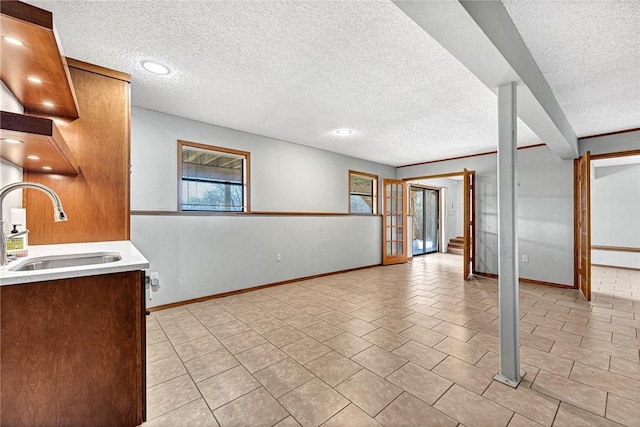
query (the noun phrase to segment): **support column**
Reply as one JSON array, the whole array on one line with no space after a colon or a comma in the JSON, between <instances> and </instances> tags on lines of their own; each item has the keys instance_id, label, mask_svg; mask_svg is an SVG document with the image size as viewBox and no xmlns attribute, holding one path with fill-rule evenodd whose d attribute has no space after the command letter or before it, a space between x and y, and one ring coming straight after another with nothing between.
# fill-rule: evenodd
<instances>
[{"instance_id":1,"label":"support column","mask_svg":"<svg viewBox=\"0 0 640 427\"><path fill-rule=\"evenodd\" d=\"M519 327L519 294L517 214L517 128L516 83L512 82L498 88L498 181L498 231L499 273L500 373L493 378L514 388L521 382L519 348L520 344Z\"/></svg>"}]
</instances>

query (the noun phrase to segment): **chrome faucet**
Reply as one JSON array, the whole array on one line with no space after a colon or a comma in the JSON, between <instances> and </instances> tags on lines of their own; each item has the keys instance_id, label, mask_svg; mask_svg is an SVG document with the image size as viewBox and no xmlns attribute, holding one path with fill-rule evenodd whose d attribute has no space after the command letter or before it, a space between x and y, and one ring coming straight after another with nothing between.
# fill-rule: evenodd
<instances>
[{"instance_id":1,"label":"chrome faucet","mask_svg":"<svg viewBox=\"0 0 640 427\"><path fill-rule=\"evenodd\" d=\"M9 237L17 237L28 233L28 230L7 236L4 231L4 223L2 211L2 202L7 194L14 190L21 189L36 189L41 191L48 195L52 203L54 211L54 222L67 221L67 217L63 209L61 201L58 195L50 188L42 184L29 182L16 182L5 186L0 189L0 241L1 245L0 254L0 266L4 266L7 265L7 241Z\"/></svg>"}]
</instances>

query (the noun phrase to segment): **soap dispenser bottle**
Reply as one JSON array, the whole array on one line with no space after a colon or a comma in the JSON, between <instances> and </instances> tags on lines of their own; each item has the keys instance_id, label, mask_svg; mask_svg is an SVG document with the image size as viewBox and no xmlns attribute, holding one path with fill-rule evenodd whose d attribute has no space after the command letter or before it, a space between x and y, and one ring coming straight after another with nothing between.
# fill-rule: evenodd
<instances>
[{"instance_id":1,"label":"soap dispenser bottle","mask_svg":"<svg viewBox=\"0 0 640 427\"><path fill-rule=\"evenodd\" d=\"M24 257L28 255L28 236L27 238L28 231L16 237L11 237L11 235L16 234L20 232L17 227L23 224L13 224L13 228L10 233L10 235L7 240L7 254L12 255L18 257Z\"/></svg>"}]
</instances>

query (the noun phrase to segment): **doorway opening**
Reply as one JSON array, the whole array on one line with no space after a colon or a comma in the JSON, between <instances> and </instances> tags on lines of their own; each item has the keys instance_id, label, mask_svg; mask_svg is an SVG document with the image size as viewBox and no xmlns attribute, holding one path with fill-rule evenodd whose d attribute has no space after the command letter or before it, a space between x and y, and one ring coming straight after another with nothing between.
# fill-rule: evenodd
<instances>
[{"instance_id":1,"label":"doorway opening","mask_svg":"<svg viewBox=\"0 0 640 427\"><path fill-rule=\"evenodd\" d=\"M410 187L410 211L413 217L412 226L412 250L413 256L431 253L438 252L441 246L440 239L441 236L440 231L441 227L440 222L440 189L421 185L412 184Z\"/></svg>"},{"instance_id":2,"label":"doorway opening","mask_svg":"<svg viewBox=\"0 0 640 427\"><path fill-rule=\"evenodd\" d=\"M475 213L474 182L475 172L466 170L460 172L407 178L403 179L408 185L409 199L412 208L408 220L412 225L409 229L413 234L409 237L413 244L413 253L417 255L436 252L451 253L457 252L462 255L463 271L463 278L467 280L475 269ZM433 206L427 208L429 196L433 204L437 200L437 206L433 214ZM422 211L414 209L416 204L423 207ZM426 192L433 189L432 193ZM428 208L432 213L427 213ZM426 225L429 220L431 225ZM435 224L437 228L434 232Z\"/></svg>"},{"instance_id":3,"label":"doorway opening","mask_svg":"<svg viewBox=\"0 0 640 427\"><path fill-rule=\"evenodd\" d=\"M627 278L631 275L638 277L640 269L640 227L636 219L640 210L640 191L637 184L640 173L640 149L631 151L592 155L587 151L581 158L574 160L574 286L582 292L586 300L592 300L592 291L596 294L596 298L611 298L638 297L640 286L636 288L631 284L615 284L616 276ZM598 273L592 278L592 272Z\"/></svg>"}]
</instances>

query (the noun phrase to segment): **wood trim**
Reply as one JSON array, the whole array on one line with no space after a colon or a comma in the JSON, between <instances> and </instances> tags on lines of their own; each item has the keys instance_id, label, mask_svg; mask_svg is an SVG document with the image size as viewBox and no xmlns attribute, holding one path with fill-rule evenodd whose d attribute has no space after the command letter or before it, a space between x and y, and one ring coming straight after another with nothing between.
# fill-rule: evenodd
<instances>
[{"instance_id":1,"label":"wood trim","mask_svg":"<svg viewBox=\"0 0 640 427\"><path fill-rule=\"evenodd\" d=\"M595 245L591 245L591 250L613 251L619 252L640 253L640 248L636 247L623 247L611 246Z\"/></svg>"},{"instance_id":2,"label":"wood trim","mask_svg":"<svg viewBox=\"0 0 640 427\"><path fill-rule=\"evenodd\" d=\"M591 263L592 267L594 266L601 267L612 268L619 269L636 271L640 271L640 268L626 267L610 265L600 264L595 264Z\"/></svg>"},{"instance_id":3,"label":"wood trim","mask_svg":"<svg viewBox=\"0 0 640 427\"><path fill-rule=\"evenodd\" d=\"M473 271L470 267L470 261L471 225L470 197L471 193L471 175L467 169L464 169L463 190L463 195L464 199L463 206L463 280L467 280Z\"/></svg>"},{"instance_id":4,"label":"wood trim","mask_svg":"<svg viewBox=\"0 0 640 427\"><path fill-rule=\"evenodd\" d=\"M343 213L321 212L298 212L276 211L253 211L245 214L252 215L256 215L267 216L271 215L276 216L364 216L368 217L375 216L381 217L383 215L375 214L357 214Z\"/></svg>"},{"instance_id":5,"label":"wood trim","mask_svg":"<svg viewBox=\"0 0 640 427\"><path fill-rule=\"evenodd\" d=\"M347 193L349 198L348 201L347 210L349 214L356 215L363 215L361 214L351 213L350 209L350 205L351 185L350 187L351 179L351 175L357 175L374 179L373 192L373 213L368 215L376 215L378 211L378 194L379 176L374 174L367 173L353 170L348 170L348 191Z\"/></svg>"},{"instance_id":6,"label":"wood trim","mask_svg":"<svg viewBox=\"0 0 640 427\"><path fill-rule=\"evenodd\" d=\"M523 278L519 278L520 281L531 284L542 285L546 286L563 288L568 289L574 289L574 287L570 285L561 284L550 282L542 281L531 279Z\"/></svg>"},{"instance_id":7,"label":"wood trim","mask_svg":"<svg viewBox=\"0 0 640 427\"><path fill-rule=\"evenodd\" d=\"M250 155L250 152L224 147L211 145L207 144L199 143L183 140L178 140L178 143L195 148L206 150L215 151L244 156Z\"/></svg>"},{"instance_id":8,"label":"wood trim","mask_svg":"<svg viewBox=\"0 0 640 427\"><path fill-rule=\"evenodd\" d=\"M445 178L455 176L464 176L464 172L462 171L460 172L446 173L440 174L421 176L405 178L401 179L404 181L408 181L421 180L428 179ZM475 171L468 171L471 173L475 173Z\"/></svg>"},{"instance_id":9,"label":"wood trim","mask_svg":"<svg viewBox=\"0 0 640 427\"><path fill-rule=\"evenodd\" d=\"M590 192L590 151L587 151L579 160L579 181L578 185L579 203L579 249L579 288L587 301L591 300L591 235Z\"/></svg>"},{"instance_id":10,"label":"wood trim","mask_svg":"<svg viewBox=\"0 0 640 427\"><path fill-rule=\"evenodd\" d=\"M590 156L590 160L594 160L611 158L624 157L631 156L640 155L640 150L630 150L628 151L608 153L607 153L592 155Z\"/></svg>"},{"instance_id":11,"label":"wood trim","mask_svg":"<svg viewBox=\"0 0 640 427\"><path fill-rule=\"evenodd\" d=\"M200 302L206 301L249 292L272 287L299 282L329 276L378 267L381 265L379 264L372 265L324 273L293 279L271 283L227 292L181 301L148 308L148 310L153 312L185 305Z\"/></svg>"},{"instance_id":12,"label":"wood trim","mask_svg":"<svg viewBox=\"0 0 640 427\"><path fill-rule=\"evenodd\" d=\"M417 184L409 183L409 187L412 188L412 187L419 188L434 190L440 191L442 188L443 187L429 186L430 185Z\"/></svg>"},{"instance_id":13,"label":"wood trim","mask_svg":"<svg viewBox=\"0 0 640 427\"><path fill-rule=\"evenodd\" d=\"M78 60L72 58L66 57L66 61L68 66L97 74L131 83L131 77L129 74L107 68L85 62Z\"/></svg>"},{"instance_id":14,"label":"wood trim","mask_svg":"<svg viewBox=\"0 0 640 427\"><path fill-rule=\"evenodd\" d=\"M179 139L176 146L177 150L176 152L177 166L177 193L176 208L176 212L182 212L182 204L183 194L182 187L183 165L182 145Z\"/></svg>"},{"instance_id":15,"label":"wood trim","mask_svg":"<svg viewBox=\"0 0 640 427\"><path fill-rule=\"evenodd\" d=\"M322 212L288 212L284 211L280 212L276 211L263 211L241 212L226 212L204 211L164 211L142 210L135 210L130 212L131 215L148 216L233 216L316 216L334 216L357 217L382 217L382 214L352 214L344 213Z\"/></svg>"},{"instance_id":16,"label":"wood trim","mask_svg":"<svg viewBox=\"0 0 640 427\"><path fill-rule=\"evenodd\" d=\"M177 203L177 211L182 212L181 199L182 201L182 187L181 183L182 177L182 147L186 146L200 149L220 152L242 156L244 156L246 165L245 170L244 184L246 200L244 213L251 212L251 167L250 152L229 148L199 143L183 140L178 140L177 151L178 172L177 181L178 194Z\"/></svg>"},{"instance_id":17,"label":"wood trim","mask_svg":"<svg viewBox=\"0 0 640 427\"><path fill-rule=\"evenodd\" d=\"M579 248L580 240L579 236L580 206L579 170L580 166L579 159L574 159L573 164L574 183L573 187L574 195L574 263L574 288L579 288Z\"/></svg>"},{"instance_id":18,"label":"wood trim","mask_svg":"<svg viewBox=\"0 0 640 427\"><path fill-rule=\"evenodd\" d=\"M126 86L126 107L127 127L127 150L126 155L127 161L126 166L128 173L126 187L125 212L130 212L131 208L131 176L132 172L131 149L131 128L132 124L131 103L131 83ZM126 240L130 240L131 236L130 220L131 220L130 214L125 216L125 232ZM145 399L144 420L146 422L146 401ZM144 390L146 400L146 381ZM143 297L145 292L143 285ZM146 366L145 368L145 376L146 374ZM143 305L144 303L144 297L143 299Z\"/></svg>"},{"instance_id":19,"label":"wood trim","mask_svg":"<svg viewBox=\"0 0 640 427\"><path fill-rule=\"evenodd\" d=\"M476 239L477 241L476 232L476 175L473 171L470 176L471 178L471 186L470 190L471 204L471 214L470 221L471 231L471 268L473 272L476 267Z\"/></svg>"},{"instance_id":20,"label":"wood trim","mask_svg":"<svg viewBox=\"0 0 640 427\"><path fill-rule=\"evenodd\" d=\"M485 152L480 153L461 156L442 159L435 160L416 163L398 166L395 168L402 168L416 166L424 165L448 161L457 160L476 157L488 155L497 154L497 151L491 151ZM516 149L521 150L541 147L547 145L543 143L533 145L529 146L519 147Z\"/></svg>"},{"instance_id":21,"label":"wood trim","mask_svg":"<svg viewBox=\"0 0 640 427\"><path fill-rule=\"evenodd\" d=\"M377 180L379 176L375 174L367 173L353 170L349 170L349 175L353 174L373 178Z\"/></svg>"},{"instance_id":22,"label":"wood trim","mask_svg":"<svg viewBox=\"0 0 640 427\"><path fill-rule=\"evenodd\" d=\"M609 136L634 132L640 131L640 128L632 128L630 129L624 130L605 133L586 136L578 138L580 140L595 138Z\"/></svg>"},{"instance_id":23,"label":"wood trim","mask_svg":"<svg viewBox=\"0 0 640 427\"><path fill-rule=\"evenodd\" d=\"M531 279L524 278L520 277L518 282L522 282L532 284L539 285L569 289L575 289L575 286L561 284L550 282ZM474 271L473 275L476 275L493 279L498 279L499 277L497 274L480 272Z\"/></svg>"},{"instance_id":24,"label":"wood trim","mask_svg":"<svg viewBox=\"0 0 640 427\"><path fill-rule=\"evenodd\" d=\"M1 6L1 13L23 21L49 29L53 29L53 14L49 11L42 9L20 1L2 1Z\"/></svg>"}]
</instances>

